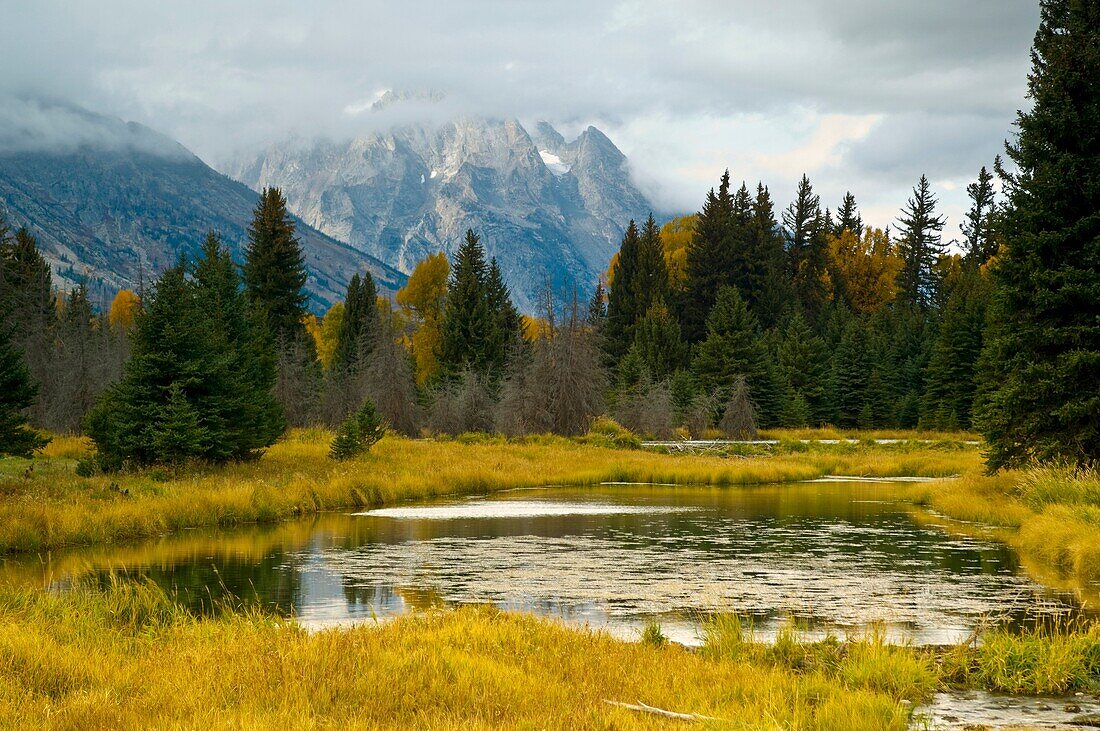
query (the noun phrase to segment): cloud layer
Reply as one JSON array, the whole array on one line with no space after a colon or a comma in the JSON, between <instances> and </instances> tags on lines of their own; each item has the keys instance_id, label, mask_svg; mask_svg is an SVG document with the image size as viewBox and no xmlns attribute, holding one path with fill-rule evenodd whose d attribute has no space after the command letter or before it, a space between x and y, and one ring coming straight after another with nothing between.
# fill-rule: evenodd
<instances>
[{"instance_id":1,"label":"cloud layer","mask_svg":"<svg viewBox=\"0 0 1100 731\"><path fill-rule=\"evenodd\" d=\"M210 161L292 134L346 136L406 118L364 112L384 88L444 92L443 104L406 107L402 115L474 114L551 120L567 130L596 122L632 159L640 179L666 208L693 209L724 167L730 167L735 177L768 182L780 202L789 198L800 173L806 171L832 206L850 188L880 225L889 223L916 177L928 172L953 216L963 207L963 184L997 153L1024 98L1030 40L1039 19L1035 0L930 0L922 4L892 0L709 0L540 3L460 0L428 3L355 2L351 0L157 3L104 0L94 3L0 0L6 33L0 48L0 91L65 99L167 132Z\"/></svg>"}]
</instances>

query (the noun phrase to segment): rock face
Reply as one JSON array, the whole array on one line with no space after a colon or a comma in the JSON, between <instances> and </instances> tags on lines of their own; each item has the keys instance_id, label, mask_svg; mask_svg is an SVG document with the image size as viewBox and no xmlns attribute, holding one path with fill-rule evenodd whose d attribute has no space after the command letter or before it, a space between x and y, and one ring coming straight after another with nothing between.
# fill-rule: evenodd
<instances>
[{"instance_id":1,"label":"rock face","mask_svg":"<svg viewBox=\"0 0 1100 731\"><path fill-rule=\"evenodd\" d=\"M197 252L208 231L213 228L233 252L234 260L242 262L248 227L257 198L256 192L210 168L183 146L143 126L69 107L35 107L56 126L63 127L64 139L35 139L35 129L45 129L47 123L33 117L34 129L13 128L11 121L0 118L0 206L12 228L27 225L53 267L55 285L66 290L82 279L87 282L94 301L108 301L118 289L150 285L160 271L176 262L181 253ZM360 251L300 223L298 230L310 275L307 287L315 310L322 310L344 295L347 282L356 271L370 270L384 292L403 286L406 277ZM59 116L67 123L56 125Z\"/></svg>"},{"instance_id":2,"label":"rock face","mask_svg":"<svg viewBox=\"0 0 1100 731\"><path fill-rule=\"evenodd\" d=\"M652 206L632 183L626 158L603 133L591 126L569 143L549 124L539 123L533 136L516 120L464 120L431 127L408 125L342 142L320 141L274 145L257 155L224 166L227 173L254 189L277 185L286 193L291 210L310 225L408 274L424 256L441 250L452 253L469 227L478 232L489 254L496 257L518 306L529 313L538 309L539 295L549 284L559 297L571 297L574 289L586 299L618 246L628 220L647 216Z\"/></svg>"}]
</instances>

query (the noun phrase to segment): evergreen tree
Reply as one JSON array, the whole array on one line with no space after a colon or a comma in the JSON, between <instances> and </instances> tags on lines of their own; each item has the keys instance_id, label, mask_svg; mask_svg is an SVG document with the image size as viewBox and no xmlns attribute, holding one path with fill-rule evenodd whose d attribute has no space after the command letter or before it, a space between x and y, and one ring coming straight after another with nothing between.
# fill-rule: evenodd
<instances>
[{"instance_id":1,"label":"evergreen tree","mask_svg":"<svg viewBox=\"0 0 1100 731\"><path fill-rule=\"evenodd\" d=\"M731 269L730 252L732 248L733 228L733 201L729 189L730 179L728 169L722 176L717 193L713 189L709 191L701 211L697 215L692 238L686 249L684 295L682 318L684 336L689 342L696 343L706 336L706 322L722 285L729 284L728 277Z\"/></svg>"},{"instance_id":2,"label":"evergreen tree","mask_svg":"<svg viewBox=\"0 0 1100 731\"><path fill-rule=\"evenodd\" d=\"M692 368L700 388L706 393L717 394L720 403L727 400L738 377L746 378L752 400L758 404L767 396L766 390L770 382L768 356L758 332L758 324L755 317L748 309L735 288L726 286L719 291L718 297L707 323L707 337L698 347Z\"/></svg>"},{"instance_id":3,"label":"evergreen tree","mask_svg":"<svg viewBox=\"0 0 1100 731\"><path fill-rule=\"evenodd\" d=\"M853 428L859 426L866 402L869 376L869 366L867 358L865 329L863 323L857 318L853 317L848 320L837 348L833 354L831 380L832 399L835 410L836 425L842 428Z\"/></svg>"},{"instance_id":4,"label":"evergreen tree","mask_svg":"<svg viewBox=\"0 0 1100 731\"><path fill-rule=\"evenodd\" d=\"M977 181L968 185L967 190L971 205L960 228L964 237L965 259L968 264L979 267L983 265L996 253L999 243L996 233L996 217L997 209L994 190L992 185L993 177L983 165L980 171Z\"/></svg>"},{"instance_id":5,"label":"evergreen tree","mask_svg":"<svg viewBox=\"0 0 1100 731\"><path fill-rule=\"evenodd\" d=\"M904 263L899 279L899 299L910 306L927 308L934 299L937 284L934 274L934 267L939 257L945 250L941 235L944 219L936 214L937 201L931 190L927 177L923 174L898 219L899 229L899 247Z\"/></svg>"},{"instance_id":6,"label":"evergreen tree","mask_svg":"<svg viewBox=\"0 0 1100 731\"><path fill-rule=\"evenodd\" d=\"M485 378L490 366L488 358L495 323L487 292L489 270L479 238L472 230L468 230L463 243L455 254L443 318L440 363L443 375L452 380L469 369Z\"/></svg>"},{"instance_id":7,"label":"evergreen tree","mask_svg":"<svg viewBox=\"0 0 1100 731\"><path fill-rule=\"evenodd\" d=\"M333 354L332 371L347 375L356 367L362 357L368 355L369 347L372 337L372 328L376 320L377 290L371 272L364 272L363 276L355 273L349 283L344 304L344 312L337 335L335 348Z\"/></svg>"},{"instance_id":8,"label":"evergreen tree","mask_svg":"<svg viewBox=\"0 0 1100 731\"><path fill-rule=\"evenodd\" d=\"M597 281L596 288L589 302L587 313L587 323L598 330L603 328L607 315L607 293L602 279Z\"/></svg>"},{"instance_id":9,"label":"evergreen tree","mask_svg":"<svg viewBox=\"0 0 1100 731\"><path fill-rule=\"evenodd\" d=\"M793 397L805 404L807 424L822 424L829 420L832 413L826 398L829 380L829 360L825 342L812 331L800 313L796 313L788 319L777 347L776 360L780 372L793 391ZM800 414L803 407L798 405Z\"/></svg>"},{"instance_id":10,"label":"evergreen tree","mask_svg":"<svg viewBox=\"0 0 1100 731\"><path fill-rule=\"evenodd\" d=\"M650 309L659 304L667 304L669 297L669 273L665 258L663 245L659 229L651 212L643 226L638 245L638 270L634 285L636 322L647 314Z\"/></svg>"},{"instance_id":11,"label":"evergreen tree","mask_svg":"<svg viewBox=\"0 0 1100 731\"><path fill-rule=\"evenodd\" d=\"M486 280L486 292L487 306L490 314L491 328L486 344L485 360L487 372L491 374L494 381L499 380L503 375L509 358L513 351L524 344L521 317L511 298L510 293L494 256L491 260Z\"/></svg>"},{"instance_id":12,"label":"evergreen tree","mask_svg":"<svg viewBox=\"0 0 1100 731\"><path fill-rule=\"evenodd\" d=\"M744 286L745 295L750 307L760 320L763 327L771 327L777 324L790 305L793 295L790 281L786 275L784 242L774 212L774 205L768 188L762 184L758 184L756 196L752 204L752 220L750 226L751 257Z\"/></svg>"},{"instance_id":13,"label":"evergreen tree","mask_svg":"<svg viewBox=\"0 0 1100 731\"><path fill-rule=\"evenodd\" d=\"M37 389L31 381L20 352L13 347L9 327L5 326L0 317L0 455L29 457L34 451L46 445L48 441L27 427L24 411L33 403ZM0 285L7 284L0 273Z\"/></svg>"},{"instance_id":14,"label":"evergreen tree","mask_svg":"<svg viewBox=\"0 0 1100 731\"><path fill-rule=\"evenodd\" d=\"M797 190L796 198L783 214L787 249L789 270L797 298L805 312L814 320L823 311L828 295L825 282L827 274L828 256L826 217L821 210L819 196L815 195L808 177L803 175Z\"/></svg>"},{"instance_id":15,"label":"evergreen tree","mask_svg":"<svg viewBox=\"0 0 1100 731\"><path fill-rule=\"evenodd\" d=\"M96 445L98 462L104 469L116 469L128 464L178 463L193 460L215 462L251 457L274 441L282 430L280 411L270 392L275 381L274 363L266 328L252 321L235 267L216 236L208 236L202 256L189 280L184 261L167 270L156 283L148 305L140 311L135 322L131 356L121 380L106 391L88 415L86 430Z\"/></svg>"},{"instance_id":16,"label":"evergreen tree","mask_svg":"<svg viewBox=\"0 0 1100 731\"><path fill-rule=\"evenodd\" d=\"M859 213L854 195L847 191L837 212L835 224L832 229L832 234L839 237L845 230L851 231L857 239L862 238L864 227Z\"/></svg>"},{"instance_id":17,"label":"evergreen tree","mask_svg":"<svg viewBox=\"0 0 1100 731\"><path fill-rule=\"evenodd\" d=\"M1033 109L1018 114L1016 139L1006 148L1019 173L1004 176L1008 203L1003 223L1004 249L994 269L997 290L991 322L995 324L983 357L977 424L988 444L988 464L993 469L1023 464L1031 460L1063 459L1080 464L1095 464L1100 458L1100 278L1100 138L1095 131L1100 128L1100 4L1083 0L1042 0L1040 26L1035 36L1028 87Z\"/></svg>"},{"instance_id":18,"label":"evergreen tree","mask_svg":"<svg viewBox=\"0 0 1100 731\"><path fill-rule=\"evenodd\" d=\"M300 244L295 232L295 224L286 207L286 199L278 188L267 188L262 193L255 209L249 229L249 242L245 250L244 282L248 300L274 340L278 355L278 374L275 391L286 417L293 425L304 426L314 418L321 380L321 373L314 340L305 327L307 297L304 290L307 276Z\"/></svg>"},{"instance_id":19,"label":"evergreen tree","mask_svg":"<svg viewBox=\"0 0 1100 731\"><path fill-rule=\"evenodd\" d=\"M635 223L631 219L623 237L617 259L612 269L612 280L608 294L607 315L604 331L604 346L612 361L622 357L629 348L633 338L633 325L643 313L638 312L638 286L641 246L639 234Z\"/></svg>"},{"instance_id":20,"label":"evergreen tree","mask_svg":"<svg viewBox=\"0 0 1100 731\"><path fill-rule=\"evenodd\" d=\"M262 192L249 228L249 242L245 251L244 280L249 299L260 313L277 341L296 340L304 331L303 318L307 313L305 306L307 299L304 289L307 279L307 275L294 221L287 210L285 198L278 188L267 188Z\"/></svg>"},{"instance_id":21,"label":"evergreen tree","mask_svg":"<svg viewBox=\"0 0 1100 731\"><path fill-rule=\"evenodd\" d=\"M661 302L652 306L644 318L639 321L635 329L635 339L631 350L636 350L651 377L658 381L664 380L686 364L687 348L681 337L679 324Z\"/></svg>"},{"instance_id":22,"label":"evergreen tree","mask_svg":"<svg viewBox=\"0 0 1100 731\"><path fill-rule=\"evenodd\" d=\"M925 375L925 386L922 398L920 423L923 427L938 429L969 429L971 424L971 411L976 389L976 365L981 351L988 293L984 278L977 270L967 269L963 274L963 281L954 287L940 318L938 332Z\"/></svg>"}]
</instances>

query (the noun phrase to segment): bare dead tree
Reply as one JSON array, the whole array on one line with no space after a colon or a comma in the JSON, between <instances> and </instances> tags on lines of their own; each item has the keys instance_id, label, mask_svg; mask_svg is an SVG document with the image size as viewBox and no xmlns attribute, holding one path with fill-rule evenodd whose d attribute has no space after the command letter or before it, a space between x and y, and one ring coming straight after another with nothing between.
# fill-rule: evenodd
<instances>
[{"instance_id":1,"label":"bare dead tree","mask_svg":"<svg viewBox=\"0 0 1100 731\"><path fill-rule=\"evenodd\" d=\"M684 411L682 418L683 424L695 439L702 438L706 431L714 424L715 414L717 410L717 401L711 394L696 394Z\"/></svg>"},{"instance_id":2,"label":"bare dead tree","mask_svg":"<svg viewBox=\"0 0 1100 731\"><path fill-rule=\"evenodd\" d=\"M277 376L274 394L281 405L287 422L291 426L307 426L313 424L319 416L322 378L321 367L311 343L304 341L310 336L303 330L301 334L288 339L281 343L278 351Z\"/></svg>"},{"instance_id":3,"label":"bare dead tree","mask_svg":"<svg viewBox=\"0 0 1100 731\"><path fill-rule=\"evenodd\" d=\"M754 440L758 437L756 417L756 410L749 397L749 392L746 380L743 376L739 376L733 386L720 423L720 430L732 439L743 440Z\"/></svg>"},{"instance_id":4,"label":"bare dead tree","mask_svg":"<svg viewBox=\"0 0 1100 731\"><path fill-rule=\"evenodd\" d=\"M431 430L437 433L457 435L466 432L492 432L494 424L493 420L494 402L481 377L473 371L465 370L457 380L441 387L437 392L429 408L428 419Z\"/></svg>"},{"instance_id":5,"label":"bare dead tree","mask_svg":"<svg viewBox=\"0 0 1100 731\"><path fill-rule=\"evenodd\" d=\"M407 350L399 341L401 334L389 312L375 312L376 324L370 329L372 342L360 374L361 389L372 402L391 429L407 436L417 436L422 419L417 400L414 370Z\"/></svg>"}]
</instances>

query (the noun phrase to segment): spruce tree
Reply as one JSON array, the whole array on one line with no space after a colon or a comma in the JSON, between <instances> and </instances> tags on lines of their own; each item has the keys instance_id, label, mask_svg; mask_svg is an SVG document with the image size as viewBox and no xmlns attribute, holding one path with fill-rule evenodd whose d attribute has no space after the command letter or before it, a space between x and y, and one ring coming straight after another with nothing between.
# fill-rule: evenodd
<instances>
[{"instance_id":1,"label":"spruce tree","mask_svg":"<svg viewBox=\"0 0 1100 731\"><path fill-rule=\"evenodd\" d=\"M462 243L455 255L443 317L440 356L441 371L446 378L453 380L470 370L485 378L490 364L487 359L494 326L494 316L491 310L487 291L488 267L479 238L472 230L468 230Z\"/></svg>"},{"instance_id":2,"label":"spruce tree","mask_svg":"<svg viewBox=\"0 0 1100 731\"><path fill-rule=\"evenodd\" d=\"M991 320L994 325L983 357L977 424L985 437L989 467L993 469L1024 464L1031 460L1061 459L1080 464L1095 464L1100 458L1100 288L1100 136L1095 133L1100 127L1100 4L1083 0L1042 0L1040 25L1034 40L1028 90L1033 107L1018 114L1016 139L1006 148L1019 173L1004 176L1008 203L1003 222L1004 249L993 270L997 288Z\"/></svg>"},{"instance_id":3,"label":"spruce tree","mask_svg":"<svg viewBox=\"0 0 1100 731\"><path fill-rule=\"evenodd\" d=\"M249 299L261 315L277 341L296 340L304 330L302 319L306 313L306 295L304 291L307 275L294 221L286 207L286 200L279 188L266 188L261 194L248 231L249 241L245 251L244 280Z\"/></svg>"},{"instance_id":4,"label":"spruce tree","mask_svg":"<svg viewBox=\"0 0 1100 731\"><path fill-rule=\"evenodd\" d=\"M836 425L842 428L852 428L860 426L866 402L869 377L869 366L866 347L866 335L864 325L858 318L853 317L848 320L838 346L833 353L831 379L832 400L835 410Z\"/></svg>"},{"instance_id":5,"label":"spruce tree","mask_svg":"<svg viewBox=\"0 0 1100 731\"><path fill-rule=\"evenodd\" d=\"M964 240L965 260L970 266L980 267L996 254L999 243L996 232L996 219L997 209L992 174L983 166L980 171L977 180L966 187L971 204L960 227Z\"/></svg>"},{"instance_id":6,"label":"spruce tree","mask_svg":"<svg viewBox=\"0 0 1100 731\"><path fill-rule=\"evenodd\" d=\"M863 226L862 219L858 211L856 200L852 192L846 192L841 204L837 211L836 220L832 230L832 235L839 236L844 230L850 230L859 240L863 235Z\"/></svg>"},{"instance_id":7,"label":"spruce tree","mask_svg":"<svg viewBox=\"0 0 1100 731\"><path fill-rule=\"evenodd\" d=\"M793 391L793 397L804 403L807 414L806 423L819 424L827 422L832 415L826 397L829 380L829 358L825 342L812 331L800 313L795 313L787 321L776 349L776 361L780 372Z\"/></svg>"},{"instance_id":8,"label":"spruce tree","mask_svg":"<svg viewBox=\"0 0 1100 731\"><path fill-rule=\"evenodd\" d=\"M486 369L494 382L502 378L509 358L515 349L524 345L521 316L512 301L509 289L505 283L500 269L495 257L491 259L486 279L485 294L490 315L491 327L486 343L485 363Z\"/></svg>"},{"instance_id":9,"label":"spruce tree","mask_svg":"<svg viewBox=\"0 0 1100 731\"><path fill-rule=\"evenodd\" d=\"M335 372L345 374L349 373L358 365L360 358L367 355L372 336L371 330L376 320L377 289L370 271L353 275L346 292L343 317L337 335L331 368Z\"/></svg>"},{"instance_id":10,"label":"spruce tree","mask_svg":"<svg viewBox=\"0 0 1100 731\"><path fill-rule=\"evenodd\" d=\"M937 285L934 267L939 257L945 250L941 234L945 218L936 214L937 200L932 192L927 177L923 174L898 218L899 232L898 246L904 262L899 278L899 300L912 307L927 308L933 301Z\"/></svg>"},{"instance_id":11,"label":"spruce tree","mask_svg":"<svg viewBox=\"0 0 1100 731\"><path fill-rule=\"evenodd\" d=\"M24 411L33 403L38 388L32 383L20 352L13 347L10 328L6 326L0 317L0 455L28 457L36 450L46 445L49 441L27 427ZM0 275L0 286L5 284L2 273Z\"/></svg>"},{"instance_id":12,"label":"spruce tree","mask_svg":"<svg viewBox=\"0 0 1100 731\"><path fill-rule=\"evenodd\" d=\"M749 306L759 318L763 327L770 328L779 322L784 312L790 307L793 293L790 281L786 274L784 241L774 214L774 205L768 188L762 184L758 184L757 192L752 204L752 218L749 238L751 255L744 288Z\"/></svg>"},{"instance_id":13,"label":"spruce tree","mask_svg":"<svg viewBox=\"0 0 1100 731\"><path fill-rule=\"evenodd\" d=\"M85 429L97 447L97 461L106 470L125 466L194 461L216 462L253 457L277 438L284 426L272 392L276 377L269 336L264 325L256 322L240 288L240 280L227 252L213 234L207 238L202 255L190 278L184 260L162 274L135 321L131 355L120 381L106 391L88 415Z\"/></svg>"},{"instance_id":14,"label":"spruce tree","mask_svg":"<svg viewBox=\"0 0 1100 731\"><path fill-rule=\"evenodd\" d=\"M920 422L922 427L937 429L969 429L971 425L971 412L976 389L976 366L982 347L988 297L988 286L979 270L967 268L963 274L963 280L954 287L940 318L937 335L925 373Z\"/></svg>"},{"instance_id":15,"label":"spruce tree","mask_svg":"<svg viewBox=\"0 0 1100 731\"><path fill-rule=\"evenodd\" d=\"M622 357L629 348L633 338L633 326L642 313L638 313L638 286L640 249L641 243L636 224L631 219L623 236L617 259L612 270L612 280L608 293L607 316L604 331L604 346L612 361Z\"/></svg>"},{"instance_id":16,"label":"spruce tree","mask_svg":"<svg viewBox=\"0 0 1100 731\"><path fill-rule=\"evenodd\" d=\"M686 251L684 294L682 317L684 338L693 344L706 337L706 322L722 285L727 283L731 268L730 255L733 236L733 200L729 191L730 178L728 169L722 176L717 193L713 188L709 191L701 211L697 215L693 235Z\"/></svg>"},{"instance_id":17,"label":"spruce tree","mask_svg":"<svg viewBox=\"0 0 1100 731\"><path fill-rule=\"evenodd\" d=\"M686 364L687 348L681 337L679 324L661 302L651 307L647 314L637 323L632 350L636 350L650 375L655 381L663 381Z\"/></svg>"},{"instance_id":18,"label":"spruce tree","mask_svg":"<svg viewBox=\"0 0 1100 731\"><path fill-rule=\"evenodd\" d=\"M767 352L760 337L756 318L748 309L735 288L722 287L707 323L707 337L698 347L692 367L696 380L704 392L717 395L719 403L727 400L738 377L746 378L752 400L758 404L769 395L765 392L770 382Z\"/></svg>"},{"instance_id":19,"label":"spruce tree","mask_svg":"<svg viewBox=\"0 0 1100 731\"><path fill-rule=\"evenodd\" d=\"M667 304L669 296L669 273L664 254L664 250L659 229L651 212L643 226L638 242L638 269L634 284L636 322L643 317L654 307L660 304Z\"/></svg>"},{"instance_id":20,"label":"spruce tree","mask_svg":"<svg viewBox=\"0 0 1100 731\"><path fill-rule=\"evenodd\" d=\"M783 220L787 242L788 267L797 298L803 309L814 321L824 309L828 294L825 282L828 262L827 229L826 218L820 207L820 198L815 194L807 176L803 175L799 183L795 199L783 214Z\"/></svg>"}]
</instances>

